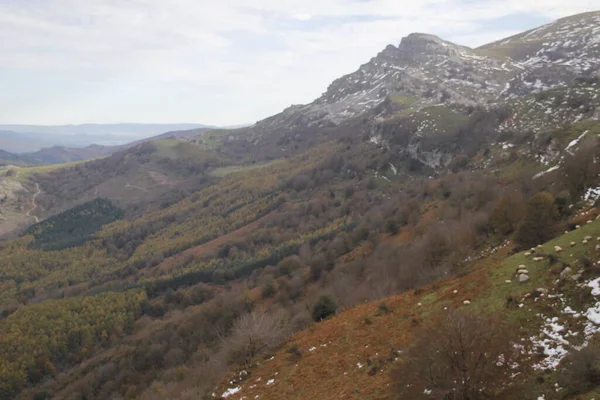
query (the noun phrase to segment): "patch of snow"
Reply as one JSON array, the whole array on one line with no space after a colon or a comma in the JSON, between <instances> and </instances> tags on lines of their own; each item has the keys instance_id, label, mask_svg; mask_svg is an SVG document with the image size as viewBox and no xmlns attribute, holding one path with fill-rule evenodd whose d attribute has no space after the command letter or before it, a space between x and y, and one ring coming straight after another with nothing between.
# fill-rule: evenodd
<instances>
[{"instance_id":1,"label":"patch of snow","mask_svg":"<svg viewBox=\"0 0 600 400\"><path fill-rule=\"evenodd\" d=\"M598 278L596 279L591 281L587 283L587 286L591 288L592 288L592 290L591 294L594 296L600 296L600 278Z\"/></svg>"},{"instance_id":2,"label":"patch of snow","mask_svg":"<svg viewBox=\"0 0 600 400\"><path fill-rule=\"evenodd\" d=\"M552 172L559 169L560 168L557 164L556 166L552 167L545 171L543 171L535 175L534 175L533 179L535 179L539 178L544 175L548 173Z\"/></svg>"},{"instance_id":3,"label":"patch of snow","mask_svg":"<svg viewBox=\"0 0 600 400\"><path fill-rule=\"evenodd\" d=\"M241 387L236 387L234 388L230 388L225 391L222 395L221 397L226 398L237 393L241 391Z\"/></svg>"},{"instance_id":4,"label":"patch of snow","mask_svg":"<svg viewBox=\"0 0 600 400\"><path fill-rule=\"evenodd\" d=\"M565 149L565 151L570 152L568 153L573 154L571 150L571 149L577 145L580 141L589 131L586 130L576 139L570 142L568 146Z\"/></svg>"},{"instance_id":5,"label":"patch of snow","mask_svg":"<svg viewBox=\"0 0 600 400\"><path fill-rule=\"evenodd\" d=\"M540 338L532 337L531 340L534 346L542 349L546 358L534 365L534 369L555 369L563 358L569 353L565 346L569 347L570 345L568 341L563 336L563 332L565 331L565 327L558 323L558 317L545 319Z\"/></svg>"},{"instance_id":6,"label":"patch of snow","mask_svg":"<svg viewBox=\"0 0 600 400\"><path fill-rule=\"evenodd\" d=\"M593 188L589 188L584 195L584 201L594 204L593 203L600 199L600 185L599 187Z\"/></svg>"}]
</instances>

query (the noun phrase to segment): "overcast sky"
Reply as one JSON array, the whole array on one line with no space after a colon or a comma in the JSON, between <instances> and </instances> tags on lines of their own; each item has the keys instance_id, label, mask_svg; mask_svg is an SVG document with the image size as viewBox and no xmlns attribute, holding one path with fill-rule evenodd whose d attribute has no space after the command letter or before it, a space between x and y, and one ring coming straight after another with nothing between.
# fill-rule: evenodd
<instances>
[{"instance_id":1,"label":"overcast sky","mask_svg":"<svg viewBox=\"0 0 600 400\"><path fill-rule=\"evenodd\" d=\"M415 31L432 33L463 45L476 46L576 13L600 9L600 0L217 0L0 0L0 123L45 124L131 122L189 122L224 125L251 123L280 111L291 104L307 103L319 96L333 79L355 70L389 44L397 45L403 36Z\"/></svg>"}]
</instances>

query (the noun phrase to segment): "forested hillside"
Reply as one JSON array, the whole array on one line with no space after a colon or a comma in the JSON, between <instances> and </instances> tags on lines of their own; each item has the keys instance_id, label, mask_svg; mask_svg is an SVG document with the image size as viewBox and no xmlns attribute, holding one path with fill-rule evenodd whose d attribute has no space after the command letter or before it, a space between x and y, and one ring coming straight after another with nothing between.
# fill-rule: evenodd
<instances>
[{"instance_id":1,"label":"forested hillside","mask_svg":"<svg viewBox=\"0 0 600 400\"><path fill-rule=\"evenodd\" d=\"M389 48L355 72L335 82L321 99L239 130L218 130L147 142L100 159L65 166L16 168L5 171L2 186L15 188L6 203L31 194L28 206L20 211L31 224L0 243L0 399L141 399L286 398L452 398L470 400L484 397L561 399L590 392L598 385L592 366L579 375L593 374L577 388L568 387L560 376L578 373L568 355L593 343L600 320L594 319L599 257L600 140L598 64L585 71L558 64L544 79L545 87L525 78L527 53L496 74L505 59L493 58L498 45L472 50L426 35L409 36L399 47ZM484 368L426 363L439 358L427 348L448 350L436 332L447 332L464 325L486 348L498 362ZM561 344L554 332L550 296L586 318L561 324L582 340L562 345L561 359L553 358ZM514 369L509 351L515 343L527 350ZM599 19L594 14L581 16L593 39ZM505 92L488 83L484 93L472 88L492 80L513 85ZM447 76L428 77L442 59ZM435 381L421 372L434 365ZM546 332L554 342L531 338ZM389 65L407 68L396 76ZM456 387L475 376L472 387ZM361 75L366 83L347 86ZM449 374L454 370L467 371L463 377ZM562 30L572 22L557 21ZM370 84L386 89L370 92Z\"/></svg>"}]
</instances>

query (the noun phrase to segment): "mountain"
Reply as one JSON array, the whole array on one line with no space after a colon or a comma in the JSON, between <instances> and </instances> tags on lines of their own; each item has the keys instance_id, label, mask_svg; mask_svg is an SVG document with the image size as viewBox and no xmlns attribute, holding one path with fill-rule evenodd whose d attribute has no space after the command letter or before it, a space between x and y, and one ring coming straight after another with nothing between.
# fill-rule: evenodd
<instances>
[{"instance_id":1,"label":"mountain","mask_svg":"<svg viewBox=\"0 0 600 400\"><path fill-rule=\"evenodd\" d=\"M93 144L110 146L121 145L168 132L204 128L215 128L211 126L199 124L148 124L122 123L120 124L92 124L48 126L36 125L0 125L0 149L14 153L35 152L44 147L60 146L65 147L85 147Z\"/></svg>"},{"instance_id":2,"label":"mountain","mask_svg":"<svg viewBox=\"0 0 600 400\"><path fill-rule=\"evenodd\" d=\"M111 146L91 145L83 148L71 148L59 146L54 146L41 149L35 152L16 154L4 151L0 151L0 161L9 164L36 165L41 164L60 164L91 159L108 155L123 148L119 146Z\"/></svg>"},{"instance_id":3,"label":"mountain","mask_svg":"<svg viewBox=\"0 0 600 400\"><path fill-rule=\"evenodd\" d=\"M295 153L294 148L305 149L302 143L323 135L323 140L327 140L326 132L341 126L351 120L371 113L376 118L389 118L400 108L404 114L416 114L427 107L440 106L451 108L481 105L498 105L517 98L586 81L596 81L600 65L598 36L600 32L600 12L593 12L563 19L528 32L475 49L457 45L431 35L416 33L404 38L398 46L390 45L356 71L334 81L323 95L308 105L295 105L274 116L259 122L250 127L229 132L223 147L232 154L255 152L258 158L265 158L264 147L279 156Z\"/></svg>"},{"instance_id":4,"label":"mountain","mask_svg":"<svg viewBox=\"0 0 600 400\"><path fill-rule=\"evenodd\" d=\"M600 361L599 333L600 227L600 84L596 55L599 12L565 18L542 28L473 50L427 34L415 33L388 47L356 71L333 82L321 97L308 105L293 106L248 128L179 130L123 148L106 157L63 165L7 166L0 169L0 227L6 235L0 244L0 399L161 399L324 398L389 399L476 398L569 400L599 396L596 366ZM554 41L563 58L554 60L548 55Z\"/></svg>"}]
</instances>

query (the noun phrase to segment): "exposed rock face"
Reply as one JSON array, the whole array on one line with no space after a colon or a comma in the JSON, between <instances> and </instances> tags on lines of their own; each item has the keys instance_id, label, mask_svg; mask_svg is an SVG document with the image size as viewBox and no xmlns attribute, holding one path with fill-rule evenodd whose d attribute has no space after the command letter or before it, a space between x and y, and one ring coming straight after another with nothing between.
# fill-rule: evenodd
<instances>
[{"instance_id":1,"label":"exposed rock face","mask_svg":"<svg viewBox=\"0 0 600 400\"><path fill-rule=\"evenodd\" d=\"M356 71L332 82L323 95L308 105L293 105L281 113L238 131L228 145L275 146L285 155L293 151L286 145L297 138L301 141L326 136L328 130L365 115L375 121L384 120L396 114L400 108L407 116L437 105L453 108L496 105L559 86L571 85L579 79L592 79L600 70L600 11L563 19L519 35L475 49L458 45L429 34L414 33L402 39L398 46L390 45ZM451 157L442 151L421 148L417 140L407 139L405 149L409 155L434 169L444 168ZM422 137L439 133L439 128L422 121L414 136ZM510 126L514 121L508 118L505 129L521 130L525 127L518 125ZM553 113L546 113L548 126L557 126ZM557 150L548 146L546 160L554 157ZM560 124L570 121L572 114L560 118ZM593 107L589 111L590 115L598 111Z\"/></svg>"}]
</instances>

